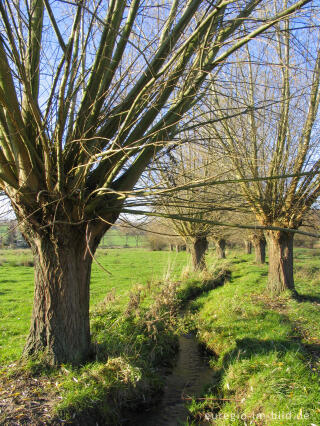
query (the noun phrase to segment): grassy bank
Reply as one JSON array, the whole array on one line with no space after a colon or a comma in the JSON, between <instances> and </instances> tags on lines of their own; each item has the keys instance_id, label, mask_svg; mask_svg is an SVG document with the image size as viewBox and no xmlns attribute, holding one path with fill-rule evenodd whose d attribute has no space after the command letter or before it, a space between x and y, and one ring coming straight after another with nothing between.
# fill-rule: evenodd
<instances>
[{"instance_id":1,"label":"grassy bank","mask_svg":"<svg viewBox=\"0 0 320 426\"><path fill-rule=\"evenodd\" d=\"M298 300L292 299L289 294L284 294L280 300L272 300L264 290L267 277L267 267L254 265L249 256L232 260L232 281L193 302L193 310L197 312L196 318L199 340L211 351L215 354L211 361L216 373L215 383L206 393L206 400L193 402L189 408L196 418L204 418L215 420L215 424L230 425L258 424L263 425L276 424L287 425L298 424L305 425L318 424L320 419L320 405L319 360L320 346L319 335L320 314L319 310L320 296L319 289L320 277L318 271L319 260L301 249L297 254L296 271L296 287L301 296Z\"/></svg>"},{"instance_id":2,"label":"grassy bank","mask_svg":"<svg viewBox=\"0 0 320 426\"><path fill-rule=\"evenodd\" d=\"M61 400L54 409L57 417L73 421L78 419L80 423L93 424L99 420L104 424L122 424L125 420L125 411L149 404L160 395L162 384L162 370L165 365L170 366L178 346L175 331L175 320L178 307L176 296L176 285L158 282L155 286L148 284L144 286L141 285L131 292L127 305L111 292L104 301L96 306L91 315L92 339L94 343L94 359L78 369L67 366L67 376L62 369L58 378L59 393Z\"/></svg>"},{"instance_id":3,"label":"grassy bank","mask_svg":"<svg viewBox=\"0 0 320 426\"><path fill-rule=\"evenodd\" d=\"M66 422L73 424L94 425L98 422L102 424L122 424L125 419L125 411L135 407L150 404L160 393L162 385L162 368L172 362L177 348L177 341L174 331L174 321L177 309L174 284L170 286L157 284L141 286L130 294L126 303L112 291L91 311L92 349L92 359L78 367L63 365L59 368L48 367L41 359L30 361L26 364L13 363L1 371L0 388L0 424L20 424L21 421L27 424L46 424Z\"/></svg>"},{"instance_id":4,"label":"grassy bank","mask_svg":"<svg viewBox=\"0 0 320 426\"><path fill-rule=\"evenodd\" d=\"M137 259L136 264L143 260L145 267L140 269L139 281L132 285L125 282L115 290L111 286L109 292L103 294L103 298L91 309L91 325L93 348L92 360L77 368L65 364L58 369L47 366L40 360L30 362L26 365L12 364L3 370L0 386L0 395L7 407L0 402L0 421L14 422L21 421L27 422L66 421L75 424L123 424L126 420L126 413L140 406L147 406L160 396L163 383L163 369L172 365L177 347L177 331L179 327L178 312L185 301L215 286L213 274L200 282L198 276L190 276L182 281L175 278L181 274L181 266L186 260L185 255L174 256L168 264L168 257L173 254L143 252L144 259ZM124 264L131 272L133 259L130 251L114 257L113 273L118 266L123 274ZM156 280L155 268L162 268L159 259L166 260L165 266ZM97 260L103 264L106 260L105 253L101 253ZM37 404L41 400L36 414L32 404ZM108 257L109 268L112 263ZM148 272L148 260L151 266Z\"/></svg>"},{"instance_id":5,"label":"grassy bank","mask_svg":"<svg viewBox=\"0 0 320 426\"><path fill-rule=\"evenodd\" d=\"M24 422L30 424L65 421L83 424L117 424L122 422L124 411L137 406L148 404L160 393L162 385L162 368L173 361L177 346L174 330L174 321L177 309L176 285L168 286L165 278L169 273L173 278L179 276L186 261L186 253L153 252L141 250L100 250L93 265L91 287L91 304L92 360L77 368L65 364L58 369L52 369L39 360L21 366L17 361L21 352L29 326L32 304L33 270L29 251L3 251L0 255L2 264L0 268L1 298L1 358L3 365L11 363L0 372L0 423Z\"/></svg>"},{"instance_id":6,"label":"grassy bank","mask_svg":"<svg viewBox=\"0 0 320 426\"><path fill-rule=\"evenodd\" d=\"M60 381L63 401L57 405L56 412L59 417L70 419L79 416L83 422L83 412L97 420L101 419L103 424L118 424L130 419L130 413L127 420L124 413L131 409L135 410L139 407L147 407L154 402L160 394L163 386L164 368L172 367L177 349L177 337L180 333L180 311L187 301L192 299L195 293L200 294L222 283L225 271L218 269L210 272L210 280L207 275L195 274L183 280L166 280L137 287L135 291L131 291L128 303L125 307L117 302L112 293L92 311L92 328L96 357L95 361L79 369L69 369L68 378ZM93 409L94 415L89 414Z\"/></svg>"}]
</instances>

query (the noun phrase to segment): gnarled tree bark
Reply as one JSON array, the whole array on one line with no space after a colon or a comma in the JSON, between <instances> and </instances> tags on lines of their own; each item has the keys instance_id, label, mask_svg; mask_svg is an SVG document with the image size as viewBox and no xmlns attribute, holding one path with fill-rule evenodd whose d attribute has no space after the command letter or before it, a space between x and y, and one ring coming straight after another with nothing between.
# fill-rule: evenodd
<instances>
[{"instance_id":1,"label":"gnarled tree bark","mask_svg":"<svg viewBox=\"0 0 320 426\"><path fill-rule=\"evenodd\" d=\"M245 249L245 253L247 254L251 254L252 252L252 243L251 241L246 239L247 240L244 240Z\"/></svg>"},{"instance_id":2,"label":"gnarled tree bark","mask_svg":"<svg viewBox=\"0 0 320 426\"><path fill-rule=\"evenodd\" d=\"M197 270L204 270L206 267L205 254L208 247L208 241L206 237L198 237L193 240L192 245L190 245L190 253L191 251L193 269L196 271Z\"/></svg>"},{"instance_id":3,"label":"gnarled tree bark","mask_svg":"<svg viewBox=\"0 0 320 426\"><path fill-rule=\"evenodd\" d=\"M24 235L32 247L35 263L35 274L34 303L30 330L23 354L26 357L38 356L43 353L47 362L56 365L67 362L78 364L88 358L90 347L89 302L90 296L89 289L92 261L92 257L99 243L102 233L97 234L85 226L67 226L55 225L52 229L48 229L40 235L36 233L24 224Z\"/></svg>"},{"instance_id":4,"label":"gnarled tree bark","mask_svg":"<svg viewBox=\"0 0 320 426\"><path fill-rule=\"evenodd\" d=\"M293 244L294 234L292 233L281 231L267 231L268 250L269 260L269 268L267 288L271 294L277 295L286 290L290 290L294 291L293 261Z\"/></svg>"},{"instance_id":5,"label":"gnarled tree bark","mask_svg":"<svg viewBox=\"0 0 320 426\"><path fill-rule=\"evenodd\" d=\"M217 256L220 259L225 259L226 257L225 251L226 245L226 240L222 238L220 239L216 239L215 241L215 245Z\"/></svg>"},{"instance_id":6,"label":"gnarled tree bark","mask_svg":"<svg viewBox=\"0 0 320 426\"><path fill-rule=\"evenodd\" d=\"M258 264L265 264L266 248L266 240L263 234L261 232L261 235L253 235L252 240L255 252L255 263Z\"/></svg>"}]
</instances>

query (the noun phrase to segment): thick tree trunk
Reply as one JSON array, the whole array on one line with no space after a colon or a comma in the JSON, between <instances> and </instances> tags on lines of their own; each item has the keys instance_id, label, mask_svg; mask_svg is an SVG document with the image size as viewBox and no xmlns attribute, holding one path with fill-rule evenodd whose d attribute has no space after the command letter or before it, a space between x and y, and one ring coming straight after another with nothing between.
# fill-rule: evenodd
<instances>
[{"instance_id":1,"label":"thick tree trunk","mask_svg":"<svg viewBox=\"0 0 320 426\"><path fill-rule=\"evenodd\" d=\"M193 269L196 271L197 270L203 270L206 268L205 255L206 251L208 247L208 242L206 237L197 237L199 238L195 238L191 246L190 245L190 250L192 258Z\"/></svg>"},{"instance_id":2,"label":"thick tree trunk","mask_svg":"<svg viewBox=\"0 0 320 426\"><path fill-rule=\"evenodd\" d=\"M273 294L277 295L286 290L290 290L294 291L293 262L293 242L294 234L282 231L267 231L269 262L269 268L267 289Z\"/></svg>"},{"instance_id":3,"label":"thick tree trunk","mask_svg":"<svg viewBox=\"0 0 320 426\"><path fill-rule=\"evenodd\" d=\"M215 239L215 244L217 256L220 259L225 259L226 257L225 250L226 246L226 242L225 239L217 239L216 241Z\"/></svg>"},{"instance_id":4,"label":"thick tree trunk","mask_svg":"<svg viewBox=\"0 0 320 426\"><path fill-rule=\"evenodd\" d=\"M89 289L92 258L90 252L94 254L100 238L90 238L84 229L79 229L75 226L70 228L49 231L46 235L27 235L34 253L35 267L35 278L34 301L31 326L23 355L29 357L43 355L50 364L72 363L77 364L89 357L90 348L89 303Z\"/></svg>"},{"instance_id":5,"label":"thick tree trunk","mask_svg":"<svg viewBox=\"0 0 320 426\"><path fill-rule=\"evenodd\" d=\"M258 264L264 264L265 262L266 248L266 240L264 236L262 235L255 235L251 238L254 246L255 254L255 263Z\"/></svg>"},{"instance_id":6,"label":"thick tree trunk","mask_svg":"<svg viewBox=\"0 0 320 426\"><path fill-rule=\"evenodd\" d=\"M244 240L245 249L245 253L247 254L251 254L252 252L252 242L249 240Z\"/></svg>"}]
</instances>

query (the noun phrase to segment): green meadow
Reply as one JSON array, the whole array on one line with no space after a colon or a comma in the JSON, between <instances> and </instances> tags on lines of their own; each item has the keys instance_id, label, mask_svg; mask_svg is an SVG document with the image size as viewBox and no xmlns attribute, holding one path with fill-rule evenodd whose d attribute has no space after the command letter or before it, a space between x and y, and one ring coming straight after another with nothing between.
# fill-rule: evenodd
<instances>
[{"instance_id":1,"label":"green meadow","mask_svg":"<svg viewBox=\"0 0 320 426\"><path fill-rule=\"evenodd\" d=\"M113 247L118 248L128 247L132 248L143 247L147 246L148 244L145 234L142 235L137 238L134 235L126 234L125 230L120 230L115 227L113 227L103 236L100 245L103 247Z\"/></svg>"},{"instance_id":2,"label":"green meadow","mask_svg":"<svg viewBox=\"0 0 320 426\"><path fill-rule=\"evenodd\" d=\"M195 331L198 340L210 355L210 365L214 372L213 382L203 390L203 400L191 400L188 406L190 413L189 424L196 425L205 420L218 425L318 425L320 421L320 308L320 250L295 249L295 280L299 298L293 298L288 292L275 299L266 294L267 265L255 265L253 255L244 255L239 251L229 250L226 261L218 261L211 249L206 257L209 265L207 276L189 273L187 252L152 251L129 249L99 249L93 264L91 283L91 311L93 340L97 346L97 358L81 367L64 366L61 371L43 370L39 363L27 367L35 374L49 374L59 391L59 399L52 412L67 420L94 413L107 424L118 424L122 410L141 404L148 394L147 403L161 389L162 383L158 366L172 362L176 348L176 334L187 331ZM33 270L30 250L1 250L0 257L1 363L3 367L16 362L21 353L28 330L32 307L33 287ZM217 276L219 270L231 270L231 277L224 285L209 291L205 284L210 276ZM184 316L175 319L178 306L184 306Z\"/></svg>"},{"instance_id":3,"label":"green meadow","mask_svg":"<svg viewBox=\"0 0 320 426\"><path fill-rule=\"evenodd\" d=\"M162 251L156 252L143 249L99 249L95 257L93 264L91 279L91 307L102 301L109 292L114 292L120 305L125 305L128 301L130 291L138 286L164 279L169 274L174 277L179 275L186 262L186 252L179 253ZM13 361L20 357L28 331L31 317L33 296L33 270L32 256L30 250L0 250L0 315L1 319L0 328L0 365Z\"/></svg>"}]
</instances>

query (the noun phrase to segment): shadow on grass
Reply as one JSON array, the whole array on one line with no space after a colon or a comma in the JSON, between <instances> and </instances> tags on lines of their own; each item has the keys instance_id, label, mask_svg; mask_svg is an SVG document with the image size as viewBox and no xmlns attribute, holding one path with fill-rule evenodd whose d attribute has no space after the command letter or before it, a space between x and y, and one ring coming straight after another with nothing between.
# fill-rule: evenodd
<instances>
[{"instance_id":1,"label":"shadow on grass","mask_svg":"<svg viewBox=\"0 0 320 426\"><path fill-rule=\"evenodd\" d=\"M319 358L320 354L320 344L316 343L306 343L302 341L303 337L299 335L295 335L294 331L292 330L293 335L286 338L281 337L272 339L262 339L254 337L245 337L235 340L235 345L219 359L219 355L215 353L210 353L218 362L219 367L215 371L215 382L211 387L211 391L215 392L217 396L223 396L222 384L225 374L234 363L243 360L249 360L257 356L263 356L272 353L277 353L280 357L284 357L289 353L296 354L300 353L301 357L308 359L308 364ZM235 335L239 333L244 325L240 319L230 332ZM287 316L279 315L278 322L287 323L292 326L292 323ZM319 298L309 298L306 296L305 300L319 301ZM264 312L259 314L261 319L266 315L272 312ZM247 327L250 320L247 318L245 322ZM224 331L217 328L218 333ZM256 317L255 314L252 319Z\"/></svg>"},{"instance_id":2,"label":"shadow on grass","mask_svg":"<svg viewBox=\"0 0 320 426\"><path fill-rule=\"evenodd\" d=\"M253 338L244 338L236 341L236 346L223 357L222 362L223 369L227 369L235 360L251 359L253 356L260 355L265 355L271 352L276 352L283 355L288 352L303 352L303 347L301 343L296 338L293 340L265 340Z\"/></svg>"},{"instance_id":3,"label":"shadow on grass","mask_svg":"<svg viewBox=\"0 0 320 426\"><path fill-rule=\"evenodd\" d=\"M300 303L307 302L316 303L320 304L320 297L318 296L314 296L306 294L301 294L297 293L294 295L294 299L298 302Z\"/></svg>"},{"instance_id":4,"label":"shadow on grass","mask_svg":"<svg viewBox=\"0 0 320 426\"><path fill-rule=\"evenodd\" d=\"M222 385L224 377L229 368L236 362L243 360L249 360L258 355L266 355L270 353L278 353L283 357L290 352L295 354L300 353L302 357L312 360L319 356L320 352L320 344L304 344L300 342L300 337L296 336L291 339L285 340L265 340L254 338L245 338L236 340L236 346L222 357L222 359L219 363L219 368L215 369L213 381L208 390L213 393L218 397L224 398L224 392L222 388ZM213 353L209 354L216 360L219 358L217 354Z\"/></svg>"},{"instance_id":5,"label":"shadow on grass","mask_svg":"<svg viewBox=\"0 0 320 426\"><path fill-rule=\"evenodd\" d=\"M181 308L183 308L189 303L195 300L199 296L207 293L212 290L222 286L226 283L225 282L231 281L231 270L224 270L218 277L211 279L207 279L196 281L191 281L185 286L181 287L178 291L178 298L180 301ZM196 306L200 309L200 304Z\"/></svg>"}]
</instances>

